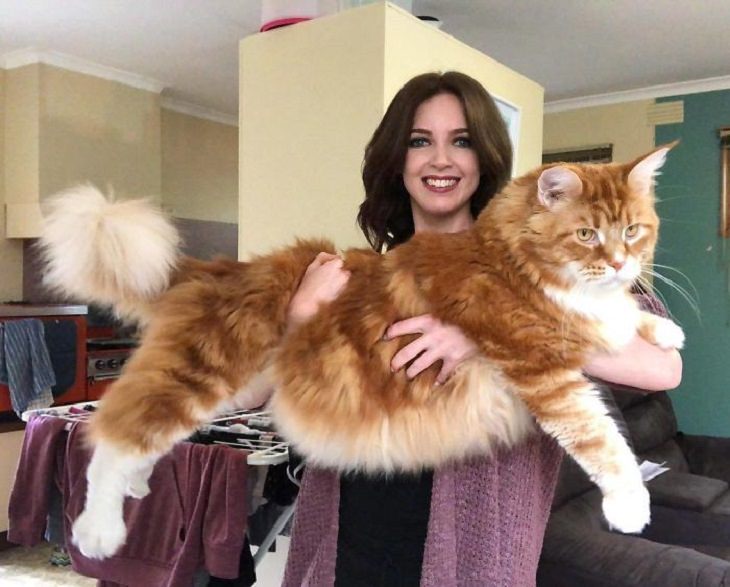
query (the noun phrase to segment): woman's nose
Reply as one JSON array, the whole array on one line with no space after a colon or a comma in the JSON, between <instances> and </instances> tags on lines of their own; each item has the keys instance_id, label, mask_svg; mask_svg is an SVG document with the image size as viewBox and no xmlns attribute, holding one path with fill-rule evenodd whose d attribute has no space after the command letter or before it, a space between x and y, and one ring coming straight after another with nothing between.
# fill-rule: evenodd
<instances>
[{"instance_id":1,"label":"woman's nose","mask_svg":"<svg viewBox=\"0 0 730 587\"><path fill-rule=\"evenodd\" d=\"M451 160L449 151L448 146L444 145L436 145L433 154L432 164L437 167L446 167L451 164Z\"/></svg>"}]
</instances>

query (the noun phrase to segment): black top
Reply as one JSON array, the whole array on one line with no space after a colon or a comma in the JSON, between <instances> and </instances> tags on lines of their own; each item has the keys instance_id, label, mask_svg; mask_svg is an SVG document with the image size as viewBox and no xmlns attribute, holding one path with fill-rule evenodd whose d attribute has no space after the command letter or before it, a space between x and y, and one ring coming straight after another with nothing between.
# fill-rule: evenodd
<instances>
[{"instance_id":1,"label":"black top","mask_svg":"<svg viewBox=\"0 0 730 587\"><path fill-rule=\"evenodd\" d=\"M334 587L419 587L424 548L429 518L433 473L429 471L420 474L371 477L363 474L343 475L340 480L339 524Z\"/></svg>"}]
</instances>

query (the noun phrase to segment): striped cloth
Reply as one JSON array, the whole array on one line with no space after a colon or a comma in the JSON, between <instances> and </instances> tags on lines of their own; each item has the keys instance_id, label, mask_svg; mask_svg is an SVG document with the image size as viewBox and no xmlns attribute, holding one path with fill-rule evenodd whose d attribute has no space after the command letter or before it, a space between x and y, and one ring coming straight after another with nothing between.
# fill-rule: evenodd
<instances>
[{"instance_id":1,"label":"striped cloth","mask_svg":"<svg viewBox=\"0 0 730 587\"><path fill-rule=\"evenodd\" d=\"M56 381L44 335L44 327L42 321L35 319L21 319L0 323L0 382L9 386L12 409L20 416L25 410L49 407L54 401L51 389Z\"/></svg>"}]
</instances>

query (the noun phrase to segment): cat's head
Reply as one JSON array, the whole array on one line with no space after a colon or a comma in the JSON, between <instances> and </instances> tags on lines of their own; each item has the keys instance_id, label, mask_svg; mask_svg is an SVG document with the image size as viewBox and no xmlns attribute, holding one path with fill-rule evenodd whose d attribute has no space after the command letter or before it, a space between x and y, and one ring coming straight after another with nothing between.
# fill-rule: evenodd
<instances>
[{"instance_id":1,"label":"cat's head","mask_svg":"<svg viewBox=\"0 0 730 587\"><path fill-rule=\"evenodd\" d=\"M659 220L655 210L654 179L674 143L659 148L627 164L557 164L545 167L533 177L529 196L531 203L521 248L539 261L539 266L569 287L625 288L639 277L644 262L650 261L657 241Z\"/></svg>"}]
</instances>

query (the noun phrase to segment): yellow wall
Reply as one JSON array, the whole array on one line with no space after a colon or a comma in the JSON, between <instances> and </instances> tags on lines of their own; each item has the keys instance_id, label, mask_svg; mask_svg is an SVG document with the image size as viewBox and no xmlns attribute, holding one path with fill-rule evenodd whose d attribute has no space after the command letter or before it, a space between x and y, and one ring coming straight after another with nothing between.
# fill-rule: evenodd
<instances>
[{"instance_id":1,"label":"yellow wall","mask_svg":"<svg viewBox=\"0 0 730 587\"><path fill-rule=\"evenodd\" d=\"M5 75L6 86L5 95L6 114L4 127L6 148L4 153L6 220L6 235L11 236L26 236L40 221L40 210L32 203L37 201L40 188L39 162L40 158L40 68L36 66L27 66L7 71Z\"/></svg>"},{"instance_id":2,"label":"yellow wall","mask_svg":"<svg viewBox=\"0 0 730 587\"><path fill-rule=\"evenodd\" d=\"M245 257L291 241L294 236L329 236L340 246L365 246L365 241L355 223L358 207L364 195L359 173L365 146L383 113L384 28L382 11L359 9L248 37L241 42L240 79L239 257Z\"/></svg>"},{"instance_id":3,"label":"yellow wall","mask_svg":"<svg viewBox=\"0 0 730 587\"><path fill-rule=\"evenodd\" d=\"M629 102L584 108L562 112L546 114L544 118L544 150L566 149L610 143L614 145L613 160L620 162L628 161L653 148L655 139L654 126L648 122L647 116L650 107L654 104L654 100L641 100Z\"/></svg>"},{"instance_id":4,"label":"yellow wall","mask_svg":"<svg viewBox=\"0 0 730 587\"><path fill-rule=\"evenodd\" d=\"M14 145L15 149L5 151L7 220L8 237L36 237L40 230L39 202L49 195L78 183L91 182L103 189L111 186L119 196L140 195L158 198L161 191L160 122L160 97L156 93L138 89L116 82L41 64L34 64L6 71L7 91L6 143Z\"/></svg>"},{"instance_id":5,"label":"yellow wall","mask_svg":"<svg viewBox=\"0 0 730 587\"><path fill-rule=\"evenodd\" d=\"M8 529L8 522L7 507L14 480L22 443L23 435L21 431L0 434L0 473L0 507L0 533Z\"/></svg>"},{"instance_id":6,"label":"yellow wall","mask_svg":"<svg viewBox=\"0 0 730 587\"><path fill-rule=\"evenodd\" d=\"M167 211L180 218L234 223L238 222L238 128L162 108L162 203Z\"/></svg>"},{"instance_id":7,"label":"yellow wall","mask_svg":"<svg viewBox=\"0 0 730 587\"><path fill-rule=\"evenodd\" d=\"M522 107L523 123L516 168L518 172L534 166L541 160L543 88L391 4L377 3L247 38L241 42L240 77L240 162L239 257L246 257L292 241L295 236L328 236L340 247L366 244L354 220L364 195L360 174L364 149L395 92L415 74L437 70L460 69L473 75L500 98Z\"/></svg>"},{"instance_id":8,"label":"yellow wall","mask_svg":"<svg viewBox=\"0 0 730 587\"><path fill-rule=\"evenodd\" d=\"M160 96L156 93L138 89L120 83L41 64L41 175L40 198L45 197L77 183L90 181L103 189L111 185L118 196L150 196L158 199L161 192L160 128Z\"/></svg>"},{"instance_id":9,"label":"yellow wall","mask_svg":"<svg viewBox=\"0 0 730 587\"><path fill-rule=\"evenodd\" d=\"M5 104L6 72L0 68L0 300L20 300L22 295L22 242L5 239L5 202L6 198L5 183L6 172L4 163L5 157L5 121L7 117L7 113Z\"/></svg>"}]
</instances>

